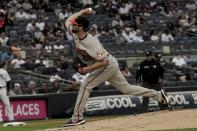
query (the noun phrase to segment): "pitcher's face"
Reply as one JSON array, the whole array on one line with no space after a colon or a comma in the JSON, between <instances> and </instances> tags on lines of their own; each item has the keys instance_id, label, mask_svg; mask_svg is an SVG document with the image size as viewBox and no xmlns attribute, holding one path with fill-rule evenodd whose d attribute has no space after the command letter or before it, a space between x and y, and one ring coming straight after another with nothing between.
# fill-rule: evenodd
<instances>
[{"instance_id":1,"label":"pitcher's face","mask_svg":"<svg viewBox=\"0 0 197 131\"><path fill-rule=\"evenodd\" d=\"M73 27L72 32L75 33L75 34L80 32L81 30L81 26L77 25L73 25Z\"/></svg>"}]
</instances>

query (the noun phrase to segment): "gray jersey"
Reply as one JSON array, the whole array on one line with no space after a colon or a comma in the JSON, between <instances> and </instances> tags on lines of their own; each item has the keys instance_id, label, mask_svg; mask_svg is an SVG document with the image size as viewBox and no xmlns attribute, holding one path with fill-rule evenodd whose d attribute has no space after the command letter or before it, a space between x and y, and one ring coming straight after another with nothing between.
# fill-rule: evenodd
<instances>
[{"instance_id":1,"label":"gray jersey","mask_svg":"<svg viewBox=\"0 0 197 131\"><path fill-rule=\"evenodd\" d=\"M75 44L75 50L78 57L79 55L79 58L87 64L90 65L94 63L99 60L103 59L104 58L108 55L108 53L104 48L102 44L101 44L97 38L88 33L87 34L84 38L80 40L76 34L72 33L72 26L69 26L69 29L73 36Z\"/></svg>"},{"instance_id":2,"label":"gray jersey","mask_svg":"<svg viewBox=\"0 0 197 131\"><path fill-rule=\"evenodd\" d=\"M7 71L6 70L1 68L0 71L0 86L6 86L6 82L10 81L11 79Z\"/></svg>"},{"instance_id":3,"label":"gray jersey","mask_svg":"<svg viewBox=\"0 0 197 131\"><path fill-rule=\"evenodd\" d=\"M108 55L108 53L104 48L102 44L100 43L98 39L91 35L92 34L87 33L87 35L84 39L80 40L78 39L77 35L73 34L74 40L76 45L75 46L75 50L78 56L89 65L94 63L95 61L100 60L104 58Z\"/></svg>"}]
</instances>

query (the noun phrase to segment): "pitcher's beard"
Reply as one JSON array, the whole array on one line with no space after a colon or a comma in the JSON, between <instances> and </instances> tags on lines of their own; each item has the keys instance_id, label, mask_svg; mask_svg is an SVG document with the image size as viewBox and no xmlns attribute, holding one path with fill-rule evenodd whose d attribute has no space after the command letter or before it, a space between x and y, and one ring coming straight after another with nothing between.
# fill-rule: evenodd
<instances>
[{"instance_id":1,"label":"pitcher's beard","mask_svg":"<svg viewBox=\"0 0 197 131\"><path fill-rule=\"evenodd\" d=\"M76 33L75 34L79 32L78 30L72 30L72 33Z\"/></svg>"}]
</instances>

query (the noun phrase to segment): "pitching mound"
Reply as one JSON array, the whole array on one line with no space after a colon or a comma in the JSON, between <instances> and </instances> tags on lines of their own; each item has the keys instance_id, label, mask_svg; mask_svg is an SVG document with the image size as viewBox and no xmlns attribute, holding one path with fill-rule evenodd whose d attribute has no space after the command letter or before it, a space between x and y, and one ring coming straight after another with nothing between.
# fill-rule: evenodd
<instances>
[{"instance_id":1,"label":"pitching mound","mask_svg":"<svg viewBox=\"0 0 197 131\"><path fill-rule=\"evenodd\" d=\"M169 111L163 111L151 113L147 113L133 116L129 116L116 118L111 118L103 120L93 121L87 121L86 124L73 127L58 128L48 129L44 131L138 131L166 129L190 128L197 128L197 109L193 110L189 110Z\"/></svg>"}]
</instances>

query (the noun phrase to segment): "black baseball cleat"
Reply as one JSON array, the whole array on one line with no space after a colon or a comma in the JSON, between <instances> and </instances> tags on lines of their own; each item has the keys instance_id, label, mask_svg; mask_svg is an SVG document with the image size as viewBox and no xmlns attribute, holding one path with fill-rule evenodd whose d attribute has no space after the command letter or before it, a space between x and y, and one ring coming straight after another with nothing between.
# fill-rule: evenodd
<instances>
[{"instance_id":1,"label":"black baseball cleat","mask_svg":"<svg viewBox=\"0 0 197 131\"><path fill-rule=\"evenodd\" d=\"M71 119L63 125L61 126L64 127L74 126L78 125L85 124L85 120L83 119L79 120L75 122L71 121L73 120Z\"/></svg>"},{"instance_id":2,"label":"black baseball cleat","mask_svg":"<svg viewBox=\"0 0 197 131\"><path fill-rule=\"evenodd\" d=\"M172 110L171 103L166 92L162 89L161 91L162 99L161 103L164 104L166 104L168 106L168 110Z\"/></svg>"}]
</instances>

